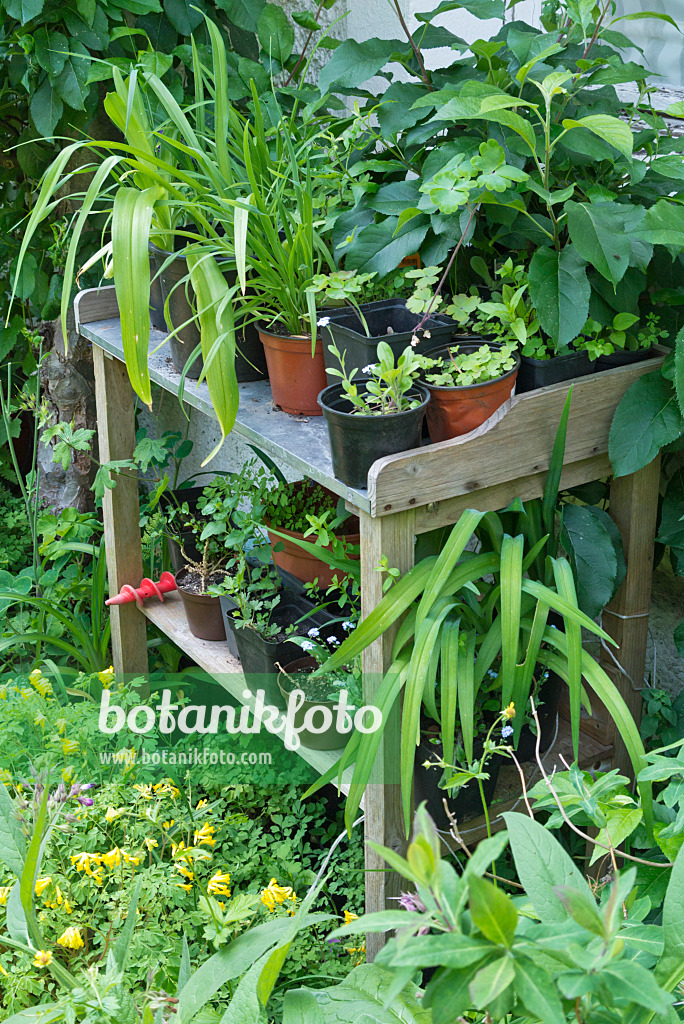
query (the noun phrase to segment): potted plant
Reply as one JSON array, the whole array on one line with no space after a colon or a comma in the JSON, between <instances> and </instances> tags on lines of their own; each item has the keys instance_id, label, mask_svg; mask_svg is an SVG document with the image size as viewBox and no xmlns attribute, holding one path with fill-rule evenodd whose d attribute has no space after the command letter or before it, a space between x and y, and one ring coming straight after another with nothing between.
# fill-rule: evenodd
<instances>
[{"instance_id":1,"label":"potted plant","mask_svg":"<svg viewBox=\"0 0 684 1024\"><path fill-rule=\"evenodd\" d=\"M325 487L310 480L305 480L288 483L262 474L258 485L260 489L259 516L266 528L271 546L273 560L277 566L303 583L316 583L322 588L330 586L336 573L349 572L349 559L358 559L358 546L360 542L358 519L347 512L342 501Z\"/></svg>"},{"instance_id":2,"label":"potted plant","mask_svg":"<svg viewBox=\"0 0 684 1024\"><path fill-rule=\"evenodd\" d=\"M357 372L354 368L348 374L345 368L345 354L334 345L329 346L330 353L338 360L340 368L330 367L328 373L341 378L341 383L328 386L318 397L328 428L335 475L351 487L366 487L369 468L379 458L420 446L423 421L431 393L416 381L422 366L410 344L396 360L390 344L382 342L377 346L377 361L362 368L368 379L353 382Z\"/></svg>"},{"instance_id":3,"label":"potted plant","mask_svg":"<svg viewBox=\"0 0 684 1024\"><path fill-rule=\"evenodd\" d=\"M298 690L302 692L304 699L295 712L294 725L298 729L300 742L309 749L326 750L339 749L345 745L351 732L354 713L363 704L360 667L357 662L352 668L346 667L330 673L314 674L340 641L334 634L322 637L320 629L313 627L306 638L294 637L293 642L298 644L308 654L281 667L277 682L283 699L286 704L292 692ZM344 711L340 707L341 698L343 702Z\"/></svg>"},{"instance_id":4,"label":"potted plant","mask_svg":"<svg viewBox=\"0 0 684 1024\"><path fill-rule=\"evenodd\" d=\"M513 345L455 340L452 343L434 351L428 356L421 357L423 369L421 380L430 391L430 402L427 408L427 422L431 440L437 442L468 433L486 421L513 393L520 362L520 356Z\"/></svg>"},{"instance_id":5,"label":"potted plant","mask_svg":"<svg viewBox=\"0 0 684 1024\"><path fill-rule=\"evenodd\" d=\"M324 340L324 355L328 378L339 376L335 366L333 347L340 353L350 368L358 370L373 362L380 340L391 349L393 355L397 360L409 343L420 352L427 352L449 340L454 326L448 318L426 315L416 287L408 299L395 298L359 303L363 291L372 288L374 274L361 274L356 271L337 270L327 275L317 275L312 282L312 290L324 307L319 323ZM408 270L403 275L407 282L418 274L422 279L439 268L428 268L419 271Z\"/></svg>"},{"instance_id":6,"label":"potted plant","mask_svg":"<svg viewBox=\"0 0 684 1024\"><path fill-rule=\"evenodd\" d=\"M660 340L669 337L669 332L659 328L659 317L654 313L647 314L644 326L638 331L640 320L636 315L628 313L619 313L614 317L611 325L606 326L591 319L586 322L579 340L591 359L596 361L598 370L608 369L640 361L649 357Z\"/></svg>"}]
</instances>

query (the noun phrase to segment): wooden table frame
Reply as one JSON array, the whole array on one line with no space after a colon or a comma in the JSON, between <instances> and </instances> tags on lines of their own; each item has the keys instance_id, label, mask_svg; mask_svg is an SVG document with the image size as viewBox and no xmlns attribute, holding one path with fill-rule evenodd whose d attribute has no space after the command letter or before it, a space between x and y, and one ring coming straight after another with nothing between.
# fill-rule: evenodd
<instances>
[{"instance_id":1,"label":"wooden table frame","mask_svg":"<svg viewBox=\"0 0 684 1024\"><path fill-rule=\"evenodd\" d=\"M362 615L366 616L382 597L382 574L376 570L382 557L404 573L413 566L415 537L434 528L454 524L465 509L499 510L517 496L525 500L542 495L557 425L571 384L573 388L561 485L563 489L611 476L608 448L609 428L616 408L628 388L641 376L661 367L662 355L644 361L513 397L482 427L466 436L376 461L369 474L367 491L353 491L332 476L325 427L319 420L303 423L269 407L264 435L259 435L242 400L234 433L248 439L258 437L266 450L332 488L359 517L361 534ZM628 575L604 615L604 628L618 642L617 665L609 657L602 663L617 684L636 720L640 719L641 699L639 691L644 673L659 476L658 458L640 472L610 482L610 514L621 529ZM90 290L76 297L76 320L79 331L93 343L100 461L131 458L135 444L134 397L123 361L114 289ZM103 510L110 593L116 593L124 583L137 583L142 576L141 537L130 525L139 521L137 481L119 478L114 489L105 491ZM365 802L365 837L400 852L406 848L398 785L384 783L395 772L399 747L400 709L396 708L385 728L377 762L377 772L368 789ZM118 673L139 674L147 672L146 620L134 604L111 608L113 665ZM383 871L384 862L367 847L367 911L383 909L388 898L397 894L398 877ZM363 654L367 702L372 703L378 681L389 664L395 630L388 631ZM600 710L582 728L615 746L614 765L629 773L629 760L620 736L612 736L612 724ZM150 359L152 379L171 392L178 392L178 375L154 362ZM207 394L187 383L186 400L211 416ZM240 386L256 389L258 406L267 384ZM305 446L319 454L307 464ZM153 333L151 349L164 337ZM154 620L157 614L151 608L145 613Z\"/></svg>"}]
</instances>

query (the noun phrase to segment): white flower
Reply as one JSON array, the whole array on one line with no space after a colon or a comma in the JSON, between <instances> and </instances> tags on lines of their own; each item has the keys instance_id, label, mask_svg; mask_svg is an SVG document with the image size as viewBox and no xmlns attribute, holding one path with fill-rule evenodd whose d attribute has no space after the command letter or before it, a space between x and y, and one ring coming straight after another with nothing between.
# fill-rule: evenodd
<instances>
[{"instance_id":1,"label":"white flower","mask_svg":"<svg viewBox=\"0 0 684 1024\"><path fill-rule=\"evenodd\" d=\"M306 651L310 651L315 648L315 644L307 640L303 640L300 645L302 649Z\"/></svg>"},{"instance_id":2,"label":"white flower","mask_svg":"<svg viewBox=\"0 0 684 1024\"><path fill-rule=\"evenodd\" d=\"M320 635L320 631L318 628L314 627L309 630L307 634L310 638L314 638L319 636Z\"/></svg>"},{"instance_id":3,"label":"white flower","mask_svg":"<svg viewBox=\"0 0 684 1024\"><path fill-rule=\"evenodd\" d=\"M349 631L353 630L354 626L353 622L349 620L346 621L342 623L342 627L345 631Z\"/></svg>"},{"instance_id":4,"label":"white flower","mask_svg":"<svg viewBox=\"0 0 684 1024\"><path fill-rule=\"evenodd\" d=\"M335 646L339 645L340 641L339 640L336 636L332 635L327 637L327 640L328 644Z\"/></svg>"},{"instance_id":5,"label":"white flower","mask_svg":"<svg viewBox=\"0 0 684 1024\"><path fill-rule=\"evenodd\" d=\"M368 374L372 373L375 369L375 364L368 364L368 365L362 368L362 373L367 374Z\"/></svg>"},{"instance_id":6,"label":"white flower","mask_svg":"<svg viewBox=\"0 0 684 1024\"><path fill-rule=\"evenodd\" d=\"M330 317L323 317L317 320L317 326L322 327L327 327L330 322Z\"/></svg>"}]
</instances>

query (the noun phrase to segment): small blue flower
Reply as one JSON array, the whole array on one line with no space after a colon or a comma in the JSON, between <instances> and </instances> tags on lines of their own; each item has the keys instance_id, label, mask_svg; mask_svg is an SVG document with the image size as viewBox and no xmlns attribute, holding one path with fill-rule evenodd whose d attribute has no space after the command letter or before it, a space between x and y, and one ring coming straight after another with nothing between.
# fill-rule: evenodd
<instances>
[{"instance_id":1,"label":"small blue flower","mask_svg":"<svg viewBox=\"0 0 684 1024\"><path fill-rule=\"evenodd\" d=\"M339 640L336 636L332 635L327 637L327 641L329 645L335 646L339 645L340 641Z\"/></svg>"},{"instance_id":2,"label":"small blue flower","mask_svg":"<svg viewBox=\"0 0 684 1024\"><path fill-rule=\"evenodd\" d=\"M302 640L300 645L303 650L308 651L314 650L315 646L313 642L306 640Z\"/></svg>"},{"instance_id":3,"label":"small blue flower","mask_svg":"<svg viewBox=\"0 0 684 1024\"><path fill-rule=\"evenodd\" d=\"M345 631L349 631L353 630L354 626L353 622L349 620L346 621L342 623L342 627Z\"/></svg>"},{"instance_id":4,"label":"small blue flower","mask_svg":"<svg viewBox=\"0 0 684 1024\"><path fill-rule=\"evenodd\" d=\"M504 725L501 731L502 738L506 739L512 735L514 731L513 727L509 725Z\"/></svg>"},{"instance_id":5,"label":"small blue flower","mask_svg":"<svg viewBox=\"0 0 684 1024\"><path fill-rule=\"evenodd\" d=\"M317 627L313 627L307 633L308 637L312 638L316 638L320 635L320 631Z\"/></svg>"}]
</instances>

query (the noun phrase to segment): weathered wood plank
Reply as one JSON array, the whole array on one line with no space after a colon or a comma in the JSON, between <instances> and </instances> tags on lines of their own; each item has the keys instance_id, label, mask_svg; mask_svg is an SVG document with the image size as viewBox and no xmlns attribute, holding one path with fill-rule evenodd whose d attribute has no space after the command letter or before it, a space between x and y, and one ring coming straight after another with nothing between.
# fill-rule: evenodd
<instances>
[{"instance_id":1,"label":"weathered wood plank","mask_svg":"<svg viewBox=\"0 0 684 1024\"><path fill-rule=\"evenodd\" d=\"M367 482L372 515L381 516L479 490L545 472L548 468L557 427L570 384L574 389L568 425L565 463L574 464L607 453L609 431L614 411L627 390L639 377L658 368L664 357L659 357L512 397L481 427L467 435L379 460L371 468Z\"/></svg>"},{"instance_id":2,"label":"weathered wood plank","mask_svg":"<svg viewBox=\"0 0 684 1024\"><path fill-rule=\"evenodd\" d=\"M616 665L605 643L602 647L601 663L620 690L637 724L641 721L642 699L641 690L644 686L645 655L648 631L655 534L659 492L660 456L636 474L613 479L611 484L609 511L621 532L627 569L625 580L612 602L603 611L602 625L618 644L618 649L613 653L621 668ZM632 776L631 763L620 734L615 734L615 766L625 774Z\"/></svg>"},{"instance_id":3,"label":"weathered wood plank","mask_svg":"<svg viewBox=\"0 0 684 1024\"><path fill-rule=\"evenodd\" d=\"M80 326L89 323L114 318L119 316L118 304L114 286L87 289L78 293L74 301L74 310L76 330L79 331Z\"/></svg>"},{"instance_id":4,"label":"weathered wood plank","mask_svg":"<svg viewBox=\"0 0 684 1024\"><path fill-rule=\"evenodd\" d=\"M139 526L138 474L131 472L117 475L114 489L106 489L103 500L104 535L110 595L117 594L124 584L138 586L143 576L141 541ZM94 347L93 351L100 462L104 463L109 461L131 459L135 446L134 394L124 364L106 355L101 349ZM129 677L148 674L145 620L134 603L110 606L112 654L115 672Z\"/></svg>"},{"instance_id":5,"label":"weathered wood plank","mask_svg":"<svg viewBox=\"0 0 684 1024\"><path fill-rule=\"evenodd\" d=\"M396 706L387 719L365 799L365 838L402 853L406 847L399 778L400 708ZM414 564L414 538L413 511L379 519L360 513L361 545L361 582L362 616L366 617L382 598L384 575L376 569L384 555L390 567L395 567L406 573ZM366 845L366 909L369 913L389 908L389 898L400 895L400 879L396 874L388 872L382 858ZM391 662L391 648L398 627L394 626L363 653L364 689L364 703L373 704L383 676ZM383 935L368 935L366 944L368 960L372 960L385 941Z\"/></svg>"}]
</instances>

